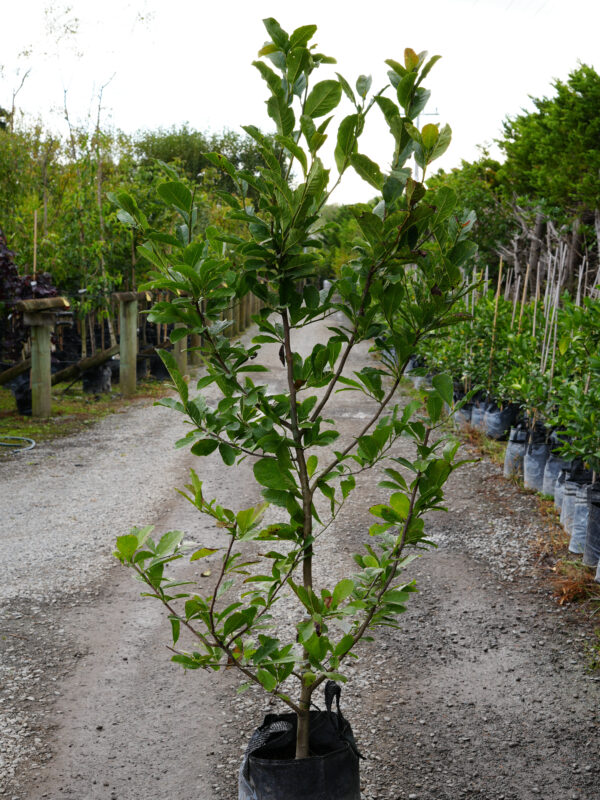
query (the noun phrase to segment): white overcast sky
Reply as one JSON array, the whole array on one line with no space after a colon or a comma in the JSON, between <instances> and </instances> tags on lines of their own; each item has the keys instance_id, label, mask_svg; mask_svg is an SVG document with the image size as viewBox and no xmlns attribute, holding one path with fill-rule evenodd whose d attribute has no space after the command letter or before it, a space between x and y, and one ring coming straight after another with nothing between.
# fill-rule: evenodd
<instances>
[{"instance_id":1,"label":"white overcast sky","mask_svg":"<svg viewBox=\"0 0 600 800\"><path fill-rule=\"evenodd\" d=\"M252 0L101 0L70 0L70 13L60 15L67 3L53 2L54 16L61 20L78 18L78 32L59 41L47 29L47 0L0 0L2 31L0 105L9 106L12 93L25 69L32 70L17 99L17 108L59 130L65 89L70 116L78 121L96 113L98 89L110 80L104 91L103 122L130 132L147 128L168 127L186 122L197 129L217 131L253 122L266 130L272 127L262 101L266 98L264 84L251 64L266 37L261 18L274 15L288 32L303 24L317 24L319 50L338 59L337 66L321 70L320 80L338 70L353 83L360 73L373 74L373 87L380 88L386 80L385 58L401 60L405 46L443 56L426 81L433 94L427 111L440 113L421 120L451 124L454 134L450 150L437 164L447 169L478 156L477 145L491 142L500 132L502 119L531 107L528 96L549 95L553 78L564 78L582 61L600 70L600 0L331 0L304 0L300 2ZM378 122L361 149L387 169L391 152L384 125ZM341 203L367 199L373 192L356 178L348 179L333 199Z\"/></svg>"}]
</instances>

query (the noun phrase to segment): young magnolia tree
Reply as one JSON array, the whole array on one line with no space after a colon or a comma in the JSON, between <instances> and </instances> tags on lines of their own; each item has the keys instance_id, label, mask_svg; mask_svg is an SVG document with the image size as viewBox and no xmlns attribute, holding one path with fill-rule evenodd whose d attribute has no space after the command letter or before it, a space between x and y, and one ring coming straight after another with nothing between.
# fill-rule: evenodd
<instances>
[{"instance_id":1,"label":"young magnolia tree","mask_svg":"<svg viewBox=\"0 0 600 800\"><path fill-rule=\"evenodd\" d=\"M372 96L370 78L360 76L354 90L342 76L314 82L315 71L335 60L318 53L310 43L317 26L307 25L288 35L273 18L264 21L270 38L255 63L269 90L267 108L278 134L268 138L252 125L243 128L258 144L265 164L255 173L237 169L218 152L207 158L231 177L236 193L219 193L234 219L247 225L248 236L238 238L210 227L200 238L194 235L194 194L170 172L158 192L177 211L181 221L173 235L151 228L131 197L117 194L121 218L138 227L146 242L138 249L157 269L147 288L171 292L172 301L156 303L150 318L159 323L179 323L171 339L200 333L206 374L197 382L198 391L214 383L222 397L215 405L191 391L168 351L162 353L180 397L160 402L185 415L193 426L185 439L200 458L216 451L229 467L249 457L264 500L251 508L229 509L213 498L194 471L186 495L199 511L213 518L223 538L220 566L213 587L181 585L167 576L167 564L183 557L181 532L168 532L156 543L147 527L118 538L116 556L147 584L147 594L163 601L171 621L174 649L182 626L196 639L197 649L172 656L187 669L236 667L250 683L258 684L298 714L297 758L309 756L309 709L314 691L328 678L345 681L344 664L359 642L379 626L395 624L413 587L402 575L408 560L405 547L425 542L423 515L442 502L444 483L455 466L456 446L437 433L444 401L452 402L452 382L446 375L435 377L424 407L417 401L403 407L394 402L404 368L419 341L458 321L453 306L465 294L460 269L475 249L465 238L471 221L455 214L456 198L449 188L431 192L413 177L409 163L413 157L425 176L428 165L448 148L451 129L429 124L418 130L414 123L430 96L422 83L438 58L406 49L403 63L389 59L389 84ZM320 537L355 489L355 475L378 464L386 468L382 485L392 491L388 502L369 509L376 519L362 553L355 554L356 571L328 589L315 584L312 574ZM363 236L332 287L320 291L311 281L319 259L318 218L333 189L351 167L378 192L378 203L352 208ZM361 392L372 401L372 415L348 442L336 449L339 433L328 408L333 394L341 389ZM391 170L387 173L359 150L366 117L375 110L383 114L392 136ZM264 306L254 318L258 331L251 344L226 337L222 311L252 291ZM288 391L274 394L260 379L262 346L279 348ZM303 358L296 347L304 328L335 313L343 322L328 326L329 337ZM297 622L287 642L276 629L277 602L285 592L297 599ZM348 377L343 371L354 346L366 340L372 342L373 363ZM318 154L333 129L335 133L335 183ZM401 435L414 440L414 460L394 457L393 445ZM262 561L261 573L249 575L245 562L253 541L258 543L253 561ZM333 114L344 93L354 109L336 125ZM267 505L278 506L281 521L269 526L260 521ZM215 552L203 546L190 556L193 562Z\"/></svg>"}]
</instances>

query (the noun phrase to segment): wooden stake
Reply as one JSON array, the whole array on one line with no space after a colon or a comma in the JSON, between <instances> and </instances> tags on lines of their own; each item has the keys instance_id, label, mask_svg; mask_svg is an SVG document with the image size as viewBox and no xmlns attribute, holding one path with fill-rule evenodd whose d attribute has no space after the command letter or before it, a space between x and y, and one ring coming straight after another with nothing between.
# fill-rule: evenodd
<instances>
[{"instance_id":1,"label":"wooden stake","mask_svg":"<svg viewBox=\"0 0 600 800\"><path fill-rule=\"evenodd\" d=\"M37 209L34 209L34 225L33 248L33 280L36 280L37 266Z\"/></svg>"},{"instance_id":2,"label":"wooden stake","mask_svg":"<svg viewBox=\"0 0 600 800\"><path fill-rule=\"evenodd\" d=\"M500 257L498 276L498 279L495 302L495 307L493 323L492 337L492 341L490 355L488 381L488 395L491 389L492 373L493 361L495 342L498 309L502 277L503 261Z\"/></svg>"},{"instance_id":3,"label":"wooden stake","mask_svg":"<svg viewBox=\"0 0 600 800\"><path fill-rule=\"evenodd\" d=\"M513 330L516 313L516 309L518 301L519 296L521 279L521 275L518 275L517 280L514 296L513 303L513 308L511 322L511 331Z\"/></svg>"},{"instance_id":4,"label":"wooden stake","mask_svg":"<svg viewBox=\"0 0 600 800\"><path fill-rule=\"evenodd\" d=\"M521 301L521 306L520 310L519 319L518 333L521 333L523 312L525 304L527 293L529 276L530 272L530 263L528 262L527 266L525 279L523 289L523 293Z\"/></svg>"},{"instance_id":5,"label":"wooden stake","mask_svg":"<svg viewBox=\"0 0 600 800\"><path fill-rule=\"evenodd\" d=\"M534 302L533 322L532 327L532 338L533 336L535 339L536 325L537 310L540 294L540 272L538 268L536 279L536 290Z\"/></svg>"}]
</instances>

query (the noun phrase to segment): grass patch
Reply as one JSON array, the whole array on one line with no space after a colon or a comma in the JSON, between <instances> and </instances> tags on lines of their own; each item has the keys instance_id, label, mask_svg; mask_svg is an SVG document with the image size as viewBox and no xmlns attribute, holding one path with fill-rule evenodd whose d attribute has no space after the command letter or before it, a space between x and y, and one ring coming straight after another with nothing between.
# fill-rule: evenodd
<instances>
[{"instance_id":1,"label":"grass patch","mask_svg":"<svg viewBox=\"0 0 600 800\"><path fill-rule=\"evenodd\" d=\"M503 467L507 442L504 442L489 438L481 431L467 424L462 429L463 436L466 442L474 448L482 455L488 458L498 465Z\"/></svg>"},{"instance_id":2,"label":"grass patch","mask_svg":"<svg viewBox=\"0 0 600 800\"><path fill-rule=\"evenodd\" d=\"M51 416L47 419L40 419L20 415L16 409L16 405L12 392L4 387L0 387L0 436L17 436L30 438L37 442L43 442L77 433L109 414L123 411L130 401L124 398L117 392L100 395L92 395L84 394L80 382L74 384L63 394L66 385L53 386ZM171 385L153 380L142 380L138 384L133 400L155 399L168 395Z\"/></svg>"},{"instance_id":3,"label":"grass patch","mask_svg":"<svg viewBox=\"0 0 600 800\"><path fill-rule=\"evenodd\" d=\"M554 575L553 581L555 595L560 606L575 602L579 603L592 600L600 599L600 584L596 583L594 579L596 569L584 566L581 561L572 558L560 558L553 569Z\"/></svg>"}]
</instances>

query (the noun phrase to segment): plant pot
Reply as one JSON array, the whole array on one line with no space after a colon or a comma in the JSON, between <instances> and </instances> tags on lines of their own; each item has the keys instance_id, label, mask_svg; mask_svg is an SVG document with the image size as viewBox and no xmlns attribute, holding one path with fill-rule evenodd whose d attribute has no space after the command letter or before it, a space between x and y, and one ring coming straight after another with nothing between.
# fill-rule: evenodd
<instances>
[{"instance_id":1,"label":"plant pot","mask_svg":"<svg viewBox=\"0 0 600 800\"><path fill-rule=\"evenodd\" d=\"M523 465L526 446L527 432L524 428L519 426L511 428L509 439L505 453L504 464L504 477L509 478L516 476L522 476L523 472Z\"/></svg>"},{"instance_id":2,"label":"plant pot","mask_svg":"<svg viewBox=\"0 0 600 800\"><path fill-rule=\"evenodd\" d=\"M561 509L560 522L564 529L571 535L575 508L575 498L579 484L576 482L567 478L565 482L562 505Z\"/></svg>"},{"instance_id":3,"label":"plant pot","mask_svg":"<svg viewBox=\"0 0 600 800\"><path fill-rule=\"evenodd\" d=\"M473 406L471 414L471 426L479 430L483 430L483 422L486 410L487 410L487 403L481 403L481 404Z\"/></svg>"},{"instance_id":4,"label":"plant pot","mask_svg":"<svg viewBox=\"0 0 600 800\"><path fill-rule=\"evenodd\" d=\"M562 508L565 484L567 476L570 472L569 470L561 469L557 477L554 489L554 504L556 509L560 512Z\"/></svg>"},{"instance_id":5,"label":"plant pot","mask_svg":"<svg viewBox=\"0 0 600 800\"><path fill-rule=\"evenodd\" d=\"M587 506L588 514L587 533L582 561L585 566L592 567L597 567L600 562L600 487L597 483L587 487ZM598 573L595 580L598 580Z\"/></svg>"},{"instance_id":6,"label":"plant pot","mask_svg":"<svg viewBox=\"0 0 600 800\"><path fill-rule=\"evenodd\" d=\"M310 758L294 759L297 723L297 716L292 713L266 715L262 725L255 731L249 744L240 770L238 800L360 800L359 753L349 724L339 709L340 688L332 681L328 681L325 692L327 711L310 711ZM331 711L332 692L337 702L337 713Z\"/></svg>"},{"instance_id":7,"label":"plant pot","mask_svg":"<svg viewBox=\"0 0 600 800\"><path fill-rule=\"evenodd\" d=\"M549 446L544 443L529 443L525 451L523 468L525 488L532 489L536 491L541 492L543 488L544 468L549 456Z\"/></svg>"},{"instance_id":8,"label":"plant pot","mask_svg":"<svg viewBox=\"0 0 600 800\"><path fill-rule=\"evenodd\" d=\"M455 423L460 429L471 422L471 415L473 407L473 403L465 403L461 408L457 409L454 413L454 417Z\"/></svg>"},{"instance_id":9,"label":"plant pot","mask_svg":"<svg viewBox=\"0 0 600 800\"><path fill-rule=\"evenodd\" d=\"M554 497L558 476L561 470L568 470L571 464L553 453L550 453L544 469L543 483L542 490L543 494Z\"/></svg>"},{"instance_id":10,"label":"plant pot","mask_svg":"<svg viewBox=\"0 0 600 800\"><path fill-rule=\"evenodd\" d=\"M588 491L590 487L586 484L582 484L577 487L575 494L573 514L570 532L569 552L576 554L583 554L585 549L587 536L589 512L588 507Z\"/></svg>"},{"instance_id":11,"label":"plant pot","mask_svg":"<svg viewBox=\"0 0 600 800\"><path fill-rule=\"evenodd\" d=\"M498 440L505 438L507 433L516 420L519 408L516 404L510 404L501 410L492 405L487 408L484 415L483 424L484 433L489 437Z\"/></svg>"}]
</instances>

